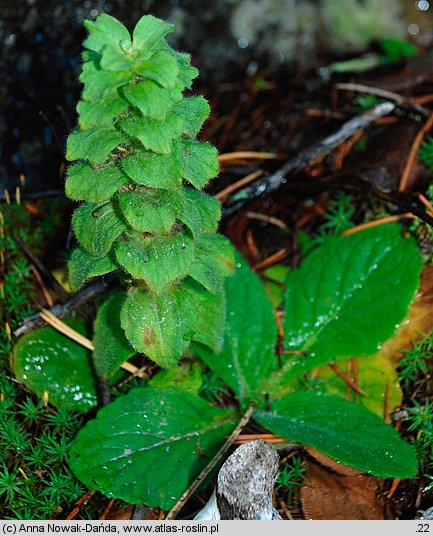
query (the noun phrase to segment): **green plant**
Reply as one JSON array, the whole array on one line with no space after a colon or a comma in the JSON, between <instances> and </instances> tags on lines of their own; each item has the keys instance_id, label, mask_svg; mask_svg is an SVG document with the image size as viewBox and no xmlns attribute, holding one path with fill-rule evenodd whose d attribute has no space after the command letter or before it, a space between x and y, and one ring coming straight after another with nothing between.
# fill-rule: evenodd
<instances>
[{"instance_id":1,"label":"green plant","mask_svg":"<svg viewBox=\"0 0 433 536\"><path fill-rule=\"evenodd\" d=\"M193 139L207 113L197 113L197 97L182 99L182 92L196 73L185 57L172 51L163 39L171 27L153 17L143 17L134 30L132 43L125 27L105 14L89 25L82 79L85 85L79 112L79 127L68 139L68 158L83 160L69 167L66 188L69 196L85 202L73 216L74 230L83 247L74 251L69 264L71 284L75 288L89 278L117 270L128 291L113 292L98 310L95 324L93 362L98 377L111 380L124 360L141 350L163 367L175 364L190 344L189 357L199 356L209 370L185 360L170 370L163 370L104 407L79 432L68 459L73 472L84 484L110 497L169 509L223 444L235 427L242 412L254 402L253 417L260 425L285 438L310 445L344 463L382 477L412 477L416 472L415 449L400 439L398 433L360 403L354 403L327 392L325 388L303 378L320 366L354 357L369 357L404 318L418 285L421 260L414 239L403 236L397 224L386 225L343 237L331 236L349 224L353 209L350 198L338 200L328 222L325 244L309 251L300 268L273 275L284 280L282 295L284 302L284 359L280 365L275 352L277 333L274 310L260 279L238 255L234 275L227 277L233 265L230 244L215 232L220 214L214 200L182 185L182 177L200 188L217 172L214 148ZM15 374L40 395L46 391L52 403L86 412L98 402L90 353L48 327L22 337L16 348ZM46 431L37 441L50 460L63 463L70 443L58 440L53 431ZM233 393L238 404L218 408L204 399L222 400L219 394ZM32 449L22 437L23 452L40 458L41 450ZM84 326L75 320L74 327L85 334ZM52 508L49 495L43 509ZM281 294L274 294L274 302L280 302Z\"/></svg>"},{"instance_id":2,"label":"green plant","mask_svg":"<svg viewBox=\"0 0 433 536\"><path fill-rule=\"evenodd\" d=\"M85 42L81 80L84 86L81 100L78 104L78 126L67 139L67 160L77 161L67 169L66 193L72 199L84 201L72 216L74 232L81 246L74 251L69 262L69 281L74 290L92 277L118 271L128 290L108 305L110 320L99 317L96 324L95 357L98 373L108 374L105 358L108 331L115 332L114 337L123 348L122 358L141 351L164 367L173 366L193 339L219 350L224 322L224 279L234 269L232 248L227 239L216 233L221 207L217 200L198 191L218 173L217 151L208 143L197 141L196 137L209 114L209 105L202 96L183 97L183 93L199 72L189 64L189 55L175 52L164 39L174 26L149 15L142 17L131 35L119 21L103 13L94 22L85 21L89 34ZM200 318L212 318L212 322L196 321ZM195 188L187 187L183 179ZM103 338L97 335L103 329Z\"/></svg>"}]
</instances>

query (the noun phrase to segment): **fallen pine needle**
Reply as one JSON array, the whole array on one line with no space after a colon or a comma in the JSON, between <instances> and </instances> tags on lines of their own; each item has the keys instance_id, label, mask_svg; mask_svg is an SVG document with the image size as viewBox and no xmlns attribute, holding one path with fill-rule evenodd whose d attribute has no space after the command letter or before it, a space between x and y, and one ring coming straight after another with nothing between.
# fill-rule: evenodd
<instances>
[{"instance_id":1,"label":"fallen pine needle","mask_svg":"<svg viewBox=\"0 0 433 536\"><path fill-rule=\"evenodd\" d=\"M331 363L329 366L335 373L345 381L348 386L356 392L364 396L367 396L367 393L358 386L351 378L335 365L336 364Z\"/></svg>"},{"instance_id":2,"label":"fallen pine needle","mask_svg":"<svg viewBox=\"0 0 433 536\"><path fill-rule=\"evenodd\" d=\"M234 160L243 159L261 159L265 160L274 159L280 159L281 157L274 153L259 152L249 151L238 151L234 152L221 154L218 157L219 162L221 163Z\"/></svg>"},{"instance_id":3,"label":"fallen pine needle","mask_svg":"<svg viewBox=\"0 0 433 536\"><path fill-rule=\"evenodd\" d=\"M395 492L401 480L400 478L395 478L392 483L390 490L387 496L386 497L388 500L391 499Z\"/></svg>"},{"instance_id":4,"label":"fallen pine needle","mask_svg":"<svg viewBox=\"0 0 433 536\"><path fill-rule=\"evenodd\" d=\"M417 134L412 144L407 161L401 176L398 189L401 192L406 190L411 172L413 168L414 164L416 160L417 152L424 138L428 131L432 128L433 124L433 113L432 113Z\"/></svg>"},{"instance_id":5,"label":"fallen pine needle","mask_svg":"<svg viewBox=\"0 0 433 536\"><path fill-rule=\"evenodd\" d=\"M236 182L230 185L216 194L215 197L223 202L222 200L229 195L237 191L248 184L252 182L262 174L263 174L263 170L258 170L248 175Z\"/></svg>"},{"instance_id":6,"label":"fallen pine needle","mask_svg":"<svg viewBox=\"0 0 433 536\"><path fill-rule=\"evenodd\" d=\"M287 256L288 252L286 248L282 248L267 258L260 262L254 265L252 268L254 271L258 271L268 267L274 264L283 259Z\"/></svg>"},{"instance_id":7,"label":"fallen pine needle","mask_svg":"<svg viewBox=\"0 0 433 536\"><path fill-rule=\"evenodd\" d=\"M433 217L433 207L429 200L421 193L417 195L420 200L424 205L426 207L429 214L429 215Z\"/></svg>"},{"instance_id":8,"label":"fallen pine needle","mask_svg":"<svg viewBox=\"0 0 433 536\"><path fill-rule=\"evenodd\" d=\"M416 216L409 212L407 213L397 215L389 216L362 224L356 226L348 229L341 233L341 236L345 236L349 235L374 227L408 218L416 218Z\"/></svg>"},{"instance_id":9,"label":"fallen pine needle","mask_svg":"<svg viewBox=\"0 0 433 536\"><path fill-rule=\"evenodd\" d=\"M82 346L92 351L94 350L94 345L92 341L79 333L54 315L49 311L45 309L41 309L40 316L45 322L58 331L68 337ZM137 373L139 369L137 367L126 361L120 365L123 369L133 374Z\"/></svg>"}]
</instances>

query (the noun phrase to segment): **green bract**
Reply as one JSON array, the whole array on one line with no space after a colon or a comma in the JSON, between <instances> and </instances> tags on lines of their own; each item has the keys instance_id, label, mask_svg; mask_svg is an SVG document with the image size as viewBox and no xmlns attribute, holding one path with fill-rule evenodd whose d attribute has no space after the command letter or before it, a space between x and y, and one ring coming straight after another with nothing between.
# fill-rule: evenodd
<instances>
[{"instance_id":1,"label":"green bract","mask_svg":"<svg viewBox=\"0 0 433 536\"><path fill-rule=\"evenodd\" d=\"M94 22L86 21L88 31L80 79L84 86L81 101L77 104L78 124L67 140L66 158L73 162L67 170L66 193L70 198L83 202L73 214L73 228L80 245L72 254L69 263L69 282L73 291L93 277L116 271L125 275L128 282L126 297L111 300L98 316L95 339L98 370L103 376L112 374L121 357L130 354L122 329L135 350L146 354L162 366L173 366L193 339L218 350L221 345L224 320L224 279L235 269L231 244L216 232L220 215L220 202L194 189L202 189L218 172L217 150L208 143L195 139L211 110L203 96L184 97L183 93L199 72L189 64L189 56L172 50L164 39L174 26L149 15L141 17L132 34L119 22L109 15L101 14ZM104 358L104 352L110 353L113 348L125 349L116 357ZM212 317L212 328L198 330L204 322L200 319ZM110 333L110 344L103 348L106 333ZM120 325L112 316L120 316Z\"/></svg>"}]
</instances>

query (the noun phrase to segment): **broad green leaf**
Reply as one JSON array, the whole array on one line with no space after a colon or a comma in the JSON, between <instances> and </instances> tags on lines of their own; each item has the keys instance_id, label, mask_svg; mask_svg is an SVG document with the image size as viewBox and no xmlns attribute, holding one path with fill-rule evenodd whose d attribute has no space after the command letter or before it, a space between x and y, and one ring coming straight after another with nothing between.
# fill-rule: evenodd
<instances>
[{"instance_id":1,"label":"broad green leaf","mask_svg":"<svg viewBox=\"0 0 433 536\"><path fill-rule=\"evenodd\" d=\"M111 248L113 243L127 228L125 224L118 216L112 203L106 204L83 204L76 209L72 217L72 223L75 235L82 246L93 256L100 257L108 253Z\"/></svg>"},{"instance_id":2,"label":"broad green leaf","mask_svg":"<svg viewBox=\"0 0 433 536\"><path fill-rule=\"evenodd\" d=\"M176 219L176 215L179 210L181 202L178 191L172 190L150 189L146 191L123 192L118 195L119 206L125 218L133 229L139 231L143 232L164 234L170 231Z\"/></svg>"},{"instance_id":3,"label":"broad green leaf","mask_svg":"<svg viewBox=\"0 0 433 536\"><path fill-rule=\"evenodd\" d=\"M154 46L166 36L166 35L174 30L174 25L164 21L151 15L144 15L137 23L133 32L133 45L134 51L151 51Z\"/></svg>"},{"instance_id":4,"label":"broad green leaf","mask_svg":"<svg viewBox=\"0 0 433 536\"><path fill-rule=\"evenodd\" d=\"M148 237L139 243L134 241L115 242L115 253L118 261L134 278L144 280L155 293L161 293L168 283L187 275L190 266L194 258L194 244L191 238L185 235L162 236Z\"/></svg>"},{"instance_id":5,"label":"broad green leaf","mask_svg":"<svg viewBox=\"0 0 433 536\"><path fill-rule=\"evenodd\" d=\"M96 202L102 202L107 200L113 195L116 190L130 180L116 164L112 163L94 168L86 163L80 162L69 166L67 172L67 176L65 185L66 195L71 199L79 201Z\"/></svg>"},{"instance_id":6,"label":"broad green leaf","mask_svg":"<svg viewBox=\"0 0 433 536\"><path fill-rule=\"evenodd\" d=\"M95 102L80 101L77 106L77 111L79 115L79 125L83 130L92 128L93 127L97 128L104 127L112 128L114 119L126 109L129 104L119 96L115 97L111 97Z\"/></svg>"},{"instance_id":7,"label":"broad green leaf","mask_svg":"<svg viewBox=\"0 0 433 536\"><path fill-rule=\"evenodd\" d=\"M182 93L179 87L170 88L168 89L162 88L157 84L151 80L145 80L124 88L124 96L132 105L139 109L144 116L147 117L160 120L164 119L173 106L182 99Z\"/></svg>"},{"instance_id":8,"label":"broad green leaf","mask_svg":"<svg viewBox=\"0 0 433 536\"><path fill-rule=\"evenodd\" d=\"M76 411L87 412L97 404L95 382L90 363L90 352L81 345L51 327L45 327L31 332L20 338L14 348L14 372L17 379L23 383L41 399L46 391L48 395L48 401L54 405L66 407ZM80 333L85 334L84 323L75 321L66 321L68 325Z\"/></svg>"},{"instance_id":9,"label":"broad green leaf","mask_svg":"<svg viewBox=\"0 0 433 536\"><path fill-rule=\"evenodd\" d=\"M237 255L237 268L234 275L226 279L225 286L227 304L223 346L220 354L218 355L202 347L195 347L197 352L211 369L215 371L235 392L240 402L245 406L252 400L258 400L262 398L262 383L270 374L276 363L274 348L276 341L277 332L273 308L267 296L260 278L251 270L245 260Z\"/></svg>"},{"instance_id":10,"label":"broad green leaf","mask_svg":"<svg viewBox=\"0 0 433 536\"><path fill-rule=\"evenodd\" d=\"M184 127L183 128L183 132L192 138L196 137L205 121L209 117L210 111L210 107L206 99L200 95L183 99L180 103L175 106L174 112L180 115L183 120Z\"/></svg>"},{"instance_id":11,"label":"broad green leaf","mask_svg":"<svg viewBox=\"0 0 433 536\"><path fill-rule=\"evenodd\" d=\"M218 223L221 217L221 204L217 199L209 195L187 188L183 188L183 207L181 212L177 218L184 223L190 230L196 240L203 234L211 234L216 232L218 227Z\"/></svg>"},{"instance_id":12,"label":"broad green leaf","mask_svg":"<svg viewBox=\"0 0 433 536\"><path fill-rule=\"evenodd\" d=\"M167 155L171 153L172 140L180 136L182 132L182 119L175 114L169 114L163 121L135 116L122 118L119 122L122 129L131 136L138 139L146 149Z\"/></svg>"},{"instance_id":13,"label":"broad green leaf","mask_svg":"<svg viewBox=\"0 0 433 536\"><path fill-rule=\"evenodd\" d=\"M173 54L167 51L158 51L148 60L139 63L133 66L133 71L144 78L152 80L164 88L173 88L177 81L177 77L179 73L179 67L176 59Z\"/></svg>"},{"instance_id":14,"label":"broad green leaf","mask_svg":"<svg viewBox=\"0 0 433 536\"><path fill-rule=\"evenodd\" d=\"M101 258L97 258L89 254L85 249L78 247L72 251L68 264L69 284L72 291L76 291L89 279L98 276L106 274L118 269L118 265L112 260L110 256L106 256Z\"/></svg>"},{"instance_id":15,"label":"broad green leaf","mask_svg":"<svg viewBox=\"0 0 433 536\"><path fill-rule=\"evenodd\" d=\"M321 364L341 359L372 354L380 347L381 343L392 335L398 323L402 321L414 296L419 283L419 274L422 264L416 243L412 238L403 238L399 225L388 224L344 237L329 239L326 244L312 252L302 264L300 268L289 273L286 286L284 328L286 349L307 352L307 357L289 359L283 370L283 379L288 379L309 371Z\"/></svg>"},{"instance_id":16,"label":"broad green leaf","mask_svg":"<svg viewBox=\"0 0 433 536\"><path fill-rule=\"evenodd\" d=\"M219 171L219 165L217 157L218 153L216 149L209 143L197 142L183 139L179 142L181 147L184 170L184 178L192 184L198 189L203 188L209 180L217 175Z\"/></svg>"},{"instance_id":17,"label":"broad green leaf","mask_svg":"<svg viewBox=\"0 0 433 536\"><path fill-rule=\"evenodd\" d=\"M174 366L180 358L187 347L193 334L189 325L189 318L186 318L184 309L185 295L175 286L166 289L163 293L158 295L145 289L136 288L129 291L121 311L121 324L129 340L137 352L142 352L162 367L166 368Z\"/></svg>"},{"instance_id":18,"label":"broad green leaf","mask_svg":"<svg viewBox=\"0 0 433 536\"><path fill-rule=\"evenodd\" d=\"M202 235L196 242L195 258L189 269L189 275L210 291L214 293L218 293L222 290L225 278L233 273L235 267L235 263L233 246L227 238L218 234Z\"/></svg>"},{"instance_id":19,"label":"broad green leaf","mask_svg":"<svg viewBox=\"0 0 433 536\"><path fill-rule=\"evenodd\" d=\"M128 51L131 47L131 37L126 27L113 17L102 12L96 19L95 21L86 20L84 23L89 33L88 37L84 40L84 46L88 49L100 53L108 46L113 47L120 51Z\"/></svg>"},{"instance_id":20,"label":"broad green leaf","mask_svg":"<svg viewBox=\"0 0 433 536\"><path fill-rule=\"evenodd\" d=\"M91 163L102 163L108 159L112 150L124 141L121 133L115 130L104 128L99 129L93 129L82 131L78 129L73 130L67 139L66 150L66 159L70 161L82 159L87 160Z\"/></svg>"},{"instance_id":21,"label":"broad green leaf","mask_svg":"<svg viewBox=\"0 0 433 536\"><path fill-rule=\"evenodd\" d=\"M102 52L100 63L101 68L105 71L114 72L121 72L130 70L135 60L135 59L131 54L113 47L106 47Z\"/></svg>"},{"instance_id":22,"label":"broad green leaf","mask_svg":"<svg viewBox=\"0 0 433 536\"><path fill-rule=\"evenodd\" d=\"M232 410L214 408L197 396L179 388L156 389L148 387L135 389L99 411L96 419L92 420L80 432L71 450L70 464L75 474L85 485L98 490L106 496L120 498L129 503L143 503L150 507L158 507L167 510L173 506L187 488L214 456L236 425L236 416Z\"/></svg>"},{"instance_id":23,"label":"broad green leaf","mask_svg":"<svg viewBox=\"0 0 433 536\"><path fill-rule=\"evenodd\" d=\"M367 396L357 395L355 400L355 391L350 389L350 398L379 416L383 418L386 404L391 412L402 403L402 393L399 382L398 375L392 363L379 353L363 358L356 359L357 371L357 385L365 392ZM347 383L329 367L320 367L314 378L315 383L321 390L331 394L337 394L343 397L347 397ZM336 364L342 372L347 374L350 378L349 361L338 361Z\"/></svg>"},{"instance_id":24,"label":"broad green leaf","mask_svg":"<svg viewBox=\"0 0 433 536\"><path fill-rule=\"evenodd\" d=\"M254 415L259 422L274 433L290 440L311 446L345 464L380 477L409 478L415 476L417 469L415 449L403 441L395 430L380 418L361 406L336 396L307 391L298 391L273 402L270 411L256 411Z\"/></svg>"},{"instance_id":25,"label":"broad green leaf","mask_svg":"<svg viewBox=\"0 0 433 536\"><path fill-rule=\"evenodd\" d=\"M263 271L263 277L266 291L274 308L278 308L282 303L283 299L284 285L285 281L290 270L290 267L282 264L276 264Z\"/></svg>"},{"instance_id":26,"label":"broad green leaf","mask_svg":"<svg viewBox=\"0 0 433 536\"><path fill-rule=\"evenodd\" d=\"M207 346L214 352L219 353L222 346L225 322L226 308L225 292L223 290L216 294L211 293L202 286L190 278L186 278L182 283L179 292L183 292L185 297L184 306L184 314L190 327L190 331L194 333L192 340Z\"/></svg>"},{"instance_id":27,"label":"broad green leaf","mask_svg":"<svg viewBox=\"0 0 433 536\"><path fill-rule=\"evenodd\" d=\"M176 367L161 370L149 380L148 385L149 387L161 389L165 389L173 387L178 387L197 395L198 395L203 383L203 365L197 362L192 362L184 361L179 363Z\"/></svg>"},{"instance_id":28,"label":"broad green leaf","mask_svg":"<svg viewBox=\"0 0 433 536\"><path fill-rule=\"evenodd\" d=\"M133 73L128 71L120 72L108 72L102 71L98 65L93 61L87 61L83 66L79 79L84 85L82 97L83 101L88 101L97 102L101 99L109 97L118 97L118 89L131 81L134 77Z\"/></svg>"},{"instance_id":29,"label":"broad green leaf","mask_svg":"<svg viewBox=\"0 0 433 536\"><path fill-rule=\"evenodd\" d=\"M182 184L183 170L182 161L178 154L172 153L169 155L162 155L156 154L146 151L145 152L121 159L121 164L125 173L136 183L157 188L177 188Z\"/></svg>"},{"instance_id":30,"label":"broad green leaf","mask_svg":"<svg viewBox=\"0 0 433 536\"><path fill-rule=\"evenodd\" d=\"M109 378L117 371L122 363L127 360L136 353L125 336L125 333L120 324L120 311L126 296L123 290L112 294L103 304L98 311L94 325L94 334L93 341L94 345L93 360L97 374L102 378Z\"/></svg>"},{"instance_id":31,"label":"broad green leaf","mask_svg":"<svg viewBox=\"0 0 433 536\"><path fill-rule=\"evenodd\" d=\"M179 72L179 78L184 86L191 89L192 81L198 76L199 72L196 68L190 65L190 54L186 53L182 53L175 51L173 51L178 61L180 71Z\"/></svg>"}]
</instances>

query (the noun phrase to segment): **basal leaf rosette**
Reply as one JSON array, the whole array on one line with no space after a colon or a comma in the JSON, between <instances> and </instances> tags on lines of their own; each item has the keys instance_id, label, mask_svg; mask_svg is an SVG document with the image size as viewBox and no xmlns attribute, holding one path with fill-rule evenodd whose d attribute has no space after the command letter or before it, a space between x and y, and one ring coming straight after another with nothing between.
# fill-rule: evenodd
<instances>
[{"instance_id":1,"label":"basal leaf rosette","mask_svg":"<svg viewBox=\"0 0 433 536\"><path fill-rule=\"evenodd\" d=\"M213 299L224 312L224 278L232 273L234 266L232 247L226 239L216 233L221 215L219 201L199 191L219 172L217 150L210 144L196 139L211 110L203 96L183 96L199 72L190 65L190 55L174 51L164 39L173 29L173 25L149 15L142 17L131 34L119 21L102 13L95 21L86 21L88 36L84 43L83 64L80 79L84 86L81 99L77 106L78 124L67 140L66 158L73 162L67 170L66 191L69 198L82 202L73 214L73 228L80 246L73 252L69 261L69 278L72 289L77 289L91 278L118 271L129 287L122 305L121 325L135 350L146 354L165 367L174 364L191 341L198 338L212 341L217 350L221 345L224 316L212 320L220 327L204 328L212 331L199 334L196 327L197 303L204 308L199 313L205 317L216 311ZM145 335L141 322L150 315L160 327ZM194 302L191 291L192 286L201 297ZM172 317L164 327L165 317L161 311ZM131 314L146 309L146 315ZM222 332L217 341L215 331ZM188 311L177 308L178 303Z\"/></svg>"}]
</instances>

